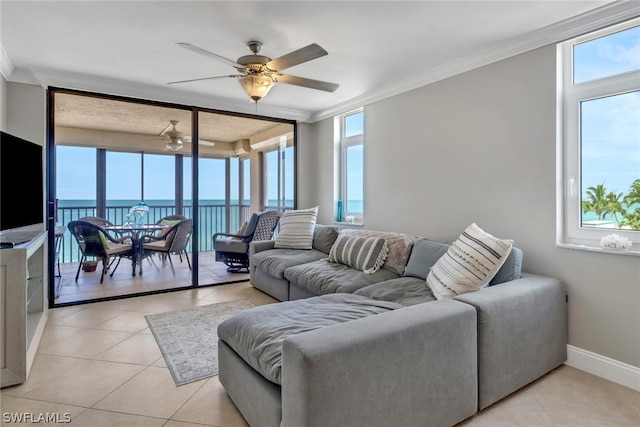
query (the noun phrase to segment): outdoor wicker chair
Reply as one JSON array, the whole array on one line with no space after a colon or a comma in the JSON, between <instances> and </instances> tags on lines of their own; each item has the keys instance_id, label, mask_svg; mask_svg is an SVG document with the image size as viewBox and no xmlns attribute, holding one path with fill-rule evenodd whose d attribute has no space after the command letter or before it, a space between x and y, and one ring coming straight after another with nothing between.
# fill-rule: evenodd
<instances>
[{"instance_id":1,"label":"outdoor wicker chair","mask_svg":"<svg viewBox=\"0 0 640 427\"><path fill-rule=\"evenodd\" d=\"M81 255L75 279L77 281L83 263L87 257L93 257L102 262L103 267L101 274L100 283L103 283L104 276L115 260L118 260L115 266L111 271L111 278L123 257L134 261L136 255L134 246L127 236L118 239L111 236L108 232L98 225L90 222L82 221L72 221L68 224L68 228L76 240L78 245Z\"/></svg>"},{"instance_id":2,"label":"outdoor wicker chair","mask_svg":"<svg viewBox=\"0 0 640 427\"><path fill-rule=\"evenodd\" d=\"M159 236L148 235L143 237L142 244L144 256L151 255L155 253L160 253L163 257L163 264L168 259L173 273L175 276L175 271L170 254L175 254L179 255L182 261L182 255L185 255L190 271L192 267L188 256L187 247L192 231L192 219L183 219L178 223L170 227L166 232Z\"/></svg>"}]
</instances>

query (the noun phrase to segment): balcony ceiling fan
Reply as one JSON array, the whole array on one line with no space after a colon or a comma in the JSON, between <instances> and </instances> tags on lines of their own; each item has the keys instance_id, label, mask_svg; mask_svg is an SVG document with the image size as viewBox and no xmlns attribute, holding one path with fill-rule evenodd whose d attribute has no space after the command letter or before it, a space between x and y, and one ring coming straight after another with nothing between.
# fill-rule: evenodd
<instances>
[{"instance_id":1,"label":"balcony ceiling fan","mask_svg":"<svg viewBox=\"0 0 640 427\"><path fill-rule=\"evenodd\" d=\"M185 142L192 142L191 136L184 135L184 132L179 131L176 127L179 121L175 120L169 120L170 124L161 132L160 132L158 136L163 137L168 140L165 146L172 151L177 151L183 148ZM198 143L202 145L209 146L214 146L215 142L199 139Z\"/></svg>"},{"instance_id":2,"label":"balcony ceiling fan","mask_svg":"<svg viewBox=\"0 0 640 427\"><path fill-rule=\"evenodd\" d=\"M231 60L219 55L188 43L181 42L176 43L181 47L234 67L240 74L227 75L201 78L170 82L169 85L220 78L237 78L248 96L256 102L265 96L276 83L281 83L299 86L333 93L339 86L338 84L280 73L280 71L329 54L323 48L314 43L274 59L259 54L263 43L256 41L249 41L247 45L252 54L239 57L236 61Z\"/></svg>"}]
</instances>

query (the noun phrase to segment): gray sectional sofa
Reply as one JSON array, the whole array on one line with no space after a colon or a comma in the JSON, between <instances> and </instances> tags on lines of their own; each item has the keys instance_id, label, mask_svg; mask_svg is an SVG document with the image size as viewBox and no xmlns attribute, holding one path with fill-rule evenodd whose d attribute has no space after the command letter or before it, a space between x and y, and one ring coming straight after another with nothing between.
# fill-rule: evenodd
<instances>
[{"instance_id":1,"label":"gray sectional sofa","mask_svg":"<svg viewBox=\"0 0 640 427\"><path fill-rule=\"evenodd\" d=\"M316 225L312 250L273 249L273 241L253 242L250 251L251 285L283 302L254 308L236 315L219 326L219 379L250 426L450 426L462 421L562 364L566 359L567 333L566 293L557 279L521 272L522 252L514 248L498 273L486 288L447 299L436 300L424 281L430 269L449 246L413 235L362 230L343 230L339 232L365 236L384 236L390 251L382 268L370 275L341 264L328 262L327 257L339 231L335 227Z\"/></svg>"}]
</instances>

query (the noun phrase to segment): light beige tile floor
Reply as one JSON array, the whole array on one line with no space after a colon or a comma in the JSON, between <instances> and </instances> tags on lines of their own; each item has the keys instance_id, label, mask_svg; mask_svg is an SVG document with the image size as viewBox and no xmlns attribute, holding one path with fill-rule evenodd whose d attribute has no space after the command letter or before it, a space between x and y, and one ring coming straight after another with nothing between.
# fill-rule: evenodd
<instances>
[{"instance_id":1,"label":"light beige tile floor","mask_svg":"<svg viewBox=\"0 0 640 427\"><path fill-rule=\"evenodd\" d=\"M176 387L144 318L145 314L191 307L238 299L247 299L258 305L273 303L273 299L245 283L233 284L58 308L50 311L49 320L28 381L21 385L2 389L0 396L0 414L57 414L69 417L73 426L101 427L158 426L172 427L205 426L246 426L245 422L219 383L217 376ZM640 426L640 393L568 366L563 366L460 424L460 426ZM37 423L37 425L61 425L54 423Z\"/></svg>"}]
</instances>

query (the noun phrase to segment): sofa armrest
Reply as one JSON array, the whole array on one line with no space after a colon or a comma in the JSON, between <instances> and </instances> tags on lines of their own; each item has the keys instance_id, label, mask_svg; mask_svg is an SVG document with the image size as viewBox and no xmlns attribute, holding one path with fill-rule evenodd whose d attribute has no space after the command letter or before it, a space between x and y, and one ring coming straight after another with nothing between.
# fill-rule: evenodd
<instances>
[{"instance_id":1,"label":"sofa armrest","mask_svg":"<svg viewBox=\"0 0 640 427\"><path fill-rule=\"evenodd\" d=\"M478 334L479 410L483 409L529 383L565 362L567 358L567 313L566 294L563 286L558 279L529 274L523 274L522 278L490 287L477 292L460 295L454 299L474 306L478 313Z\"/></svg>"},{"instance_id":2,"label":"sofa armrest","mask_svg":"<svg viewBox=\"0 0 640 427\"><path fill-rule=\"evenodd\" d=\"M275 244L275 240L263 240L259 241L254 241L250 242L249 249L249 257L253 254L267 250L273 249Z\"/></svg>"},{"instance_id":3,"label":"sofa armrest","mask_svg":"<svg viewBox=\"0 0 640 427\"><path fill-rule=\"evenodd\" d=\"M476 312L471 306L451 300L442 300L416 305L300 334L286 339L283 343L282 376L282 427L345 425L349 426L432 425L452 425L474 414L477 409L477 335Z\"/></svg>"}]
</instances>

